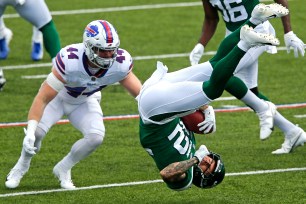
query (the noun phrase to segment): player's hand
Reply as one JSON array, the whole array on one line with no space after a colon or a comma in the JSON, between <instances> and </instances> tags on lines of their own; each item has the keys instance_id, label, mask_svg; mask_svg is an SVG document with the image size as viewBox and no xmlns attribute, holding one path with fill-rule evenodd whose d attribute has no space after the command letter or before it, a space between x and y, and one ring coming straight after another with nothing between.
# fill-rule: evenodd
<instances>
[{"instance_id":1,"label":"player's hand","mask_svg":"<svg viewBox=\"0 0 306 204\"><path fill-rule=\"evenodd\" d=\"M299 52L303 57L305 53L304 42L296 36L293 32L292 30L284 35L284 38L285 44L287 48L287 53L290 53L290 48L292 47L294 50L294 56L297 57L299 56Z\"/></svg>"},{"instance_id":2,"label":"player's hand","mask_svg":"<svg viewBox=\"0 0 306 204\"><path fill-rule=\"evenodd\" d=\"M205 116L205 120L197 125L199 127L199 131L204 132L204 134L212 133L216 131L216 123L215 114L214 110L212 106L208 106L203 112Z\"/></svg>"},{"instance_id":3,"label":"player's hand","mask_svg":"<svg viewBox=\"0 0 306 204\"><path fill-rule=\"evenodd\" d=\"M190 60L191 65L195 65L198 64L204 52L204 46L200 43L198 43L194 48L190 54L189 58Z\"/></svg>"},{"instance_id":4,"label":"player's hand","mask_svg":"<svg viewBox=\"0 0 306 204\"><path fill-rule=\"evenodd\" d=\"M26 129L24 129L24 131L26 135L23 141L23 147L26 152L32 155L35 155L36 154L35 151L37 149L35 146L34 148L35 136L34 134L28 134Z\"/></svg>"},{"instance_id":5,"label":"player's hand","mask_svg":"<svg viewBox=\"0 0 306 204\"><path fill-rule=\"evenodd\" d=\"M199 162L200 163L203 159L204 157L210 154L210 153L205 145L201 145L199 149L195 152L194 156L198 158Z\"/></svg>"}]
</instances>

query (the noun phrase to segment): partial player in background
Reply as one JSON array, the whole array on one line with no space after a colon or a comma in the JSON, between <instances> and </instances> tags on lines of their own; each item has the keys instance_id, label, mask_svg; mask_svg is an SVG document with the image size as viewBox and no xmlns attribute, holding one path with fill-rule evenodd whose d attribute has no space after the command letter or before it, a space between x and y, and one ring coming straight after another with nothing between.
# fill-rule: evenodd
<instances>
[{"instance_id":1,"label":"partial player in background","mask_svg":"<svg viewBox=\"0 0 306 204\"><path fill-rule=\"evenodd\" d=\"M32 60L37 61L41 60L43 57L43 44L51 59L53 60L61 48L60 43L60 39L51 15L49 10L44 0L1 0L0 3L0 59L6 59L10 51L9 44L12 38L13 34L11 30L5 26L3 19L3 14L7 6L12 6L17 12L20 16L29 22L33 25L33 32L31 41L32 47L31 56ZM4 86L5 83L0 82L0 86ZM0 69L0 74L4 72ZM1 74L0 77L5 78ZM23 33L18 33L21 35Z\"/></svg>"},{"instance_id":2,"label":"partial player in background","mask_svg":"<svg viewBox=\"0 0 306 204\"><path fill-rule=\"evenodd\" d=\"M207 62L189 67L173 72L167 73L168 68L160 62L157 63L157 69L147 81L143 85L138 98L138 107L140 118L140 141L142 146L154 160L162 178L169 188L173 190L184 190L188 188L193 184L201 188L211 188L221 183L225 174L225 168L220 156L210 151L203 145L196 151L196 141L193 132L188 130L180 118L186 116L207 105L215 99L221 96L228 80L232 78L233 73L240 60L251 47L265 44L278 45L279 41L272 35L257 33L250 26L257 26L249 20L243 27L238 29L222 41L215 56ZM215 126L215 120L211 106L205 114L205 119L200 126L207 127ZM257 11L261 20L265 21L271 12L267 6L263 12ZM275 11L276 16L286 15L288 10L282 7Z\"/></svg>"},{"instance_id":3,"label":"partial player in background","mask_svg":"<svg viewBox=\"0 0 306 204\"><path fill-rule=\"evenodd\" d=\"M226 26L226 36L232 32L248 20L251 16L252 11L255 6L259 4L259 0L244 0L240 1L218 0L202 0L204 11L204 19L201 36L198 43L190 54L189 58L192 65L197 64L204 53L204 49L214 34L219 21L218 11L220 11ZM240 62L235 71L234 75L242 80L252 92L254 92L259 98L268 101L270 100L258 90L258 58L263 52L276 53L277 49L273 46L252 47ZM297 141L302 138L306 138L306 134L303 129L295 125L284 117L276 110L275 106L271 106L271 109L274 109L273 113L274 125L281 129L285 136L285 140L281 148L271 153L278 154L290 153ZM284 31L284 38L288 53L290 52L290 48L293 48L295 57L298 57L298 54L304 56L305 51L303 41L296 36L292 30L290 20L290 15L282 16L282 20ZM247 104L246 101L251 100L250 98L242 98L238 91L240 87L236 81L237 80L230 80L225 89L227 91L237 98ZM254 28L258 31L270 34L275 35L275 31L271 24L267 21ZM260 139L263 140L267 139L273 131L273 129L268 128L264 130L262 128L260 134ZM274 1L288 8L288 4L287 0L276 0ZM259 105L249 106L257 112L256 108ZM265 115L258 114L259 118L266 117Z\"/></svg>"},{"instance_id":4,"label":"partial player in background","mask_svg":"<svg viewBox=\"0 0 306 204\"><path fill-rule=\"evenodd\" d=\"M54 167L53 172L60 182L61 187L67 189L74 189L75 187L71 178L71 169L80 161L84 159L97 149L103 141L105 134L105 129L103 121L103 113L100 105L101 95L100 90L109 85L119 82L132 96L136 97L139 93L142 84L132 72L133 64L132 58L128 51L119 48L120 42L118 34L113 25L104 20L97 20L89 23L85 28L83 35L83 43L73 44L67 46L61 49L54 61L52 71L43 83L36 96L29 111L28 118L28 124L24 140L20 158L8 175L5 184L7 188L17 188L22 178L29 169L32 157L40 150L43 139L51 127L61 119L63 115L67 116L72 125L82 133L83 138L74 143L69 153Z\"/></svg>"}]
</instances>

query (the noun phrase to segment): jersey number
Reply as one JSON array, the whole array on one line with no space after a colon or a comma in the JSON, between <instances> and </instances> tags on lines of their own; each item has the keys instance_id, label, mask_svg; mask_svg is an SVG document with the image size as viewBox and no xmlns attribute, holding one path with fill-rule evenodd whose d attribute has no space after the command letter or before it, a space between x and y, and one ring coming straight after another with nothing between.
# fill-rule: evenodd
<instances>
[{"instance_id":1,"label":"jersey number","mask_svg":"<svg viewBox=\"0 0 306 204\"><path fill-rule=\"evenodd\" d=\"M241 0L228 0L226 1L217 1L216 3L214 2L210 3L214 6L216 6L222 11L223 15L223 18L225 22L237 22L242 21L248 18L248 15L246 10L244 6L242 5L238 5L243 1Z\"/></svg>"}]
</instances>

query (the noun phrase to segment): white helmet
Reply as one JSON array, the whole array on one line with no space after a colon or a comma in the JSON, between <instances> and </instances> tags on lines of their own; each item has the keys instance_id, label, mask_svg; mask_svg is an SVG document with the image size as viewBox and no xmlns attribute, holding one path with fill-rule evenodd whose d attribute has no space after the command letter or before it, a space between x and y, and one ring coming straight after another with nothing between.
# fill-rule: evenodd
<instances>
[{"instance_id":1,"label":"white helmet","mask_svg":"<svg viewBox=\"0 0 306 204\"><path fill-rule=\"evenodd\" d=\"M112 24L111 25L108 21L102 20L97 20L90 22L86 27L83 34L83 43L85 47L85 53L89 60L94 64L100 68L107 69L112 65L117 55L117 50L120 44L119 36L118 35L115 29ZM100 50L113 50L114 52L113 56L110 58L102 58L98 56L99 49Z\"/></svg>"}]
</instances>

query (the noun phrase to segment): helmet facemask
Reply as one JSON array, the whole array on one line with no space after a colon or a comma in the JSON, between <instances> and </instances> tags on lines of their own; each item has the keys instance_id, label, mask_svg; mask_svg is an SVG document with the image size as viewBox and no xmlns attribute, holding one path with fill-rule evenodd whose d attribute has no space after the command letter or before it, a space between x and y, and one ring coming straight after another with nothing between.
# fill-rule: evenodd
<instances>
[{"instance_id":1,"label":"helmet facemask","mask_svg":"<svg viewBox=\"0 0 306 204\"><path fill-rule=\"evenodd\" d=\"M203 172L201 168L197 166L194 167L193 174L193 184L201 188L211 188L221 183L225 175L225 170L224 165L221 159L220 155L219 155L215 153L211 152L212 153L207 156L211 157L216 163L216 166L213 172L207 174L207 172Z\"/></svg>"}]
</instances>

